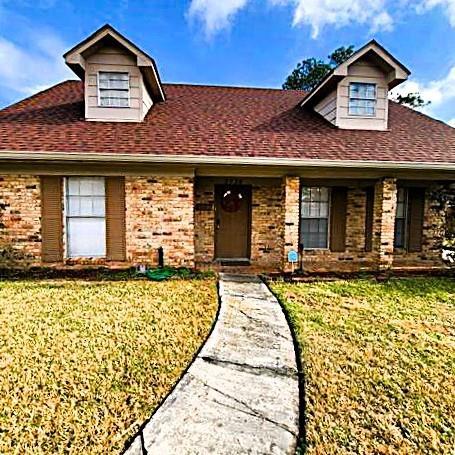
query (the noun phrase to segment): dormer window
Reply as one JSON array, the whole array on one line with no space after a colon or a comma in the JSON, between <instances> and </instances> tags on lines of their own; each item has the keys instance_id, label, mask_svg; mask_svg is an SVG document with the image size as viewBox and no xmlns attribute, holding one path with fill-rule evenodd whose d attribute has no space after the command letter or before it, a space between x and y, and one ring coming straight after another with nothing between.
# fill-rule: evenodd
<instances>
[{"instance_id":1,"label":"dormer window","mask_svg":"<svg viewBox=\"0 0 455 455\"><path fill-rule=\"evenodd\" d=\"M98 77L99 81L98 88L99 86L99 106L104 107L129 107L130 101L130 93L129 74L122 72L100 72Z\"/></svg>"},{"instance_id":2,"label":"dormer window","mask_svg":"<svg viewBox=\"0 0 455 455\"><path fill-rule=\"evenodd\" d=\"M349 115L362 116L376 116L376 84L352 82L349 86Z\"/></svg>"}]
</instances>

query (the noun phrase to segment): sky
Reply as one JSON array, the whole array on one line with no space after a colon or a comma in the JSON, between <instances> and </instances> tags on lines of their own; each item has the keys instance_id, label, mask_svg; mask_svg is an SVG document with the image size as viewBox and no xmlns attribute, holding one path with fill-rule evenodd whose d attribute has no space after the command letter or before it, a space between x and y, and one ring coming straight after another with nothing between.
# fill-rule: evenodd
<instances>
[{"instance_id":1,"label":"sky","mask_svg":"<svg viewBox=\"0 0 455 455\"><path fill-rule=\"evenodd\" d=\"M411 79L397 88L401 93L418 92L431 104L423 109L426 113L455 126L455 0L77 0L0 0L0 107L6 106L63 80L77 78L64 64L62 54L104 24L109 23L155 58L163 81L170 82L278 88L299 61L309 57L325 58L337 47L351 44L358 48L374 37L412 71Z\"/></svg>"}]
</instances>

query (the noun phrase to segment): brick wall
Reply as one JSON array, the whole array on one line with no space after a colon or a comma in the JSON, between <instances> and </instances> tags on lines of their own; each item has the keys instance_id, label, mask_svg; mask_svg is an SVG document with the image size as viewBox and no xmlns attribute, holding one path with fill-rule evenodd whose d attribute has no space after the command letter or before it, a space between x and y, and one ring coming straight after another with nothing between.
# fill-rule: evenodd
<instances>
[{"instance_id":1,"label":"brick wall","mask_svg":"<svg viewBox=\"0 0 455 455\"><path fill-rule=\"evenodd\" d=\"M215 223L214 188L213 182L202 179L197 179L195 186L195 205L194 209L195 231L194 243L195 247L195 260L197 264L210 263L214 260L214 237L215 233L214 228Z\"/></svg>"},{"instance_id":2,"label":"brick wall","mask_svg":"<svg viewBox=\"0 0 455 455\"><path fill-rule=\"evenodd\" d=\"M251 265L267 268L279 268L281 264L282 252L282 213L282 186L280 181L275 179L252 184L251 233ZM215 186L214 180L201 178L196 180L195 191L195 261L198 265L213 263L215 251L215 233L214 229L215 221L214 217L215 211L215 198L214 194Z\"/></svg>"},{"instance_id":3,"label":"brick wall","mask_svg":"<svg viewBox=\"0 0 455 455\"><path fill-rule=\"evenodd\" d=\"M282 266L283 270L287 271L291 269L291 264L289 264L287 258L289 251L293 250L297 251L299 242L300 206L300 178L298 177L287 176L283 178L283 203L282 210L284 221L282 229L283 240L282 257Z\"/></svg>"},{"instance_id":4,"label":"brick wall","mask_svg":"<svg viewBox=\"0 0 455 455\"><path fill-rule=\"evenodd\" d=\"M439 209L438 204L431 199L431 193L434 188L428 188L425 193L424 216L422 238L422 251L418 252L407 252L400 250L394 252L393 267L437 267L442 265L442 260L440 248L440 238L444 231L444 226L446 219L446 215L444 211Z\"/></svg>"},{"instance_id":5,"label":"brick wall","mask_svg":"<svg viewBox=\"0 0 455 455\"><path fill-rule=\"evenodd\" d=\"M333 252L329 250L316 250L304 252L304 269L307 271L316 271L320 272L335 271L345 272L367 270L374 267L374 253L365 251L365 229L366 207L366 190L358 188L348 188L347 195L346 230L346 248L345 252Z\"/></svg>"},{"instance_id":6,"label":"brick wall","mask_svg":"<svg viewBox=\"0 0 455 455\"><path fill-rule=\"evenodd\" d=\"M397 199L397 190L396 179L390 178L384 178L376 183L375 188L374 208L373 231L373 251L377 254L375 259L378 263L378 269L383 270L390 268L393 262L394 246L394 241L395 219Z\"/></svg>"},{"instance_id":7,"label":"brick wall","mask_svg":"<svg viewBox=\"0 0 455 455\"><path fill-rule=\"evenodd\" d=\"M158 258L157 250L161 245L164 249L165 265L194 267L194 222L193 205L194 197L193 179L188 177L126 177L125 184L126 210L126 240L128 261L135 263L157 264Z\"/></svg>"},{"instance_id":8,"label":"brick wall","mask_svg":"<svg viewBox=\"0 0 455 455\"><path fill-rule=\"evenodd\" d=\"M265 268L279 268L281 263L283 244L282 238L283 226L282 193L283 189L280 181L261 185L253 185L252 190L252 212L251 245L251 260L254 265L261 266Z\"/></svg>"},{"instance_id":9,"label":"brick wall","mask_svg":"<svg viewBox=\"0 0 455 455\"><path fill-rule=\"evenodd\" d=\"M141 263L156 264L158 259L157 248L163 245L166 264L176 266L212 263L214 256L214 179L198 178L195 186L191 177L162 177L126 177L126 237L128 262L135 264ZM326 250L305 251L304 256L304 266L307 271L351 271L384 269L398 267L429 267L441 265L438 241L445 219L444 215L430 199L431 189L427 189L424 210L422 252L410 253L394 250L393 243L396 202L396 180L387 178L376 182L373 227L373 252L365 252L365 238L366 194L364 188L348 188L346 242L346 252L336 253ZM299 177L286 177L282 180L274 179L252 179L252 216L251 255L252 265L262 269L282 267L288 271L287 254L291 249L298 249L299 235ZM12 175L0 177L0 251L12 246L17 265L39 265L41 253L40 219L41 215L39 176ZM90 264L89 260L81 260L81 264Z\"/></svg>"},{"instance_id":10,"label":"brick wall","mask_svg":"<svg viewBox=\"0 0 455 455\"><path fill-rule=\"evenodd\" d=\"M40 193L40 179L35 176L9 175L0 177L0 251L4 252L2 265L22 265L39 263L41 255L41 244L40 221L41 214Z\"/></svg>"}]
</instances>

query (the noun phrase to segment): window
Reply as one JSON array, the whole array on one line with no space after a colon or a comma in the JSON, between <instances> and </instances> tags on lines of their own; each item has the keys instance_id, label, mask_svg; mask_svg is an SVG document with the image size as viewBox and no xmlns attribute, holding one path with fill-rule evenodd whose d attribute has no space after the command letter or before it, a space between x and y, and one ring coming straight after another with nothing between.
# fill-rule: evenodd
<instances>
[{"instance_id":1,"label":"window","mask_svg":"<svg viewBox=\"0 0 455 455\"><path fill-rule=\"evenodd\" d=\"M67 253L67 257L102 257L106 255L105 191L105 179L96 177L68 177L66 180L66 199L65 209L66 215Z\"/></svg>"},{"instance_id":2,"label":"window","mask_svg":"<svg viewBox=\"0 0 455 455\"><path fill-rule=\"evenodd\" d=\"M376 110L376 85L367 83L351 83L349 87L349 115L370 116L375 116Z\"/></svg>"},{"instance_id":3,"label":"window","mask_svg":"<svg viewBox=\"0 0 455 455\"><path fill-rule=\"evenodd\" d=\"M394 246L397 248L405 248L406 244L406 231L407 221L408 195L406 189L400 188L397 192L397 203L396 210Z\"/></svg>"},{"instance_id":4,"label":"window","mask_svg":"<svg viewBox=\"0 0 455 455\"><path fill-rule=\"evenodd\" d=\"M98 77L99 97L99 105L105 107L129 107L129 73L111 72L100 72Z\"/></svg>"},{"instance_id":5,"label":"window","mask_svg":"<svg viewBox=\"0 0 455 455\"><path fill-rule=\"evenodd\" d=\"M329 208L329 200L330 192L328 188L322 187L303 187L301 197L301 224L300 241L303 245L305 249L323 249L328 248Z\"/></svg>"}]
</instances>

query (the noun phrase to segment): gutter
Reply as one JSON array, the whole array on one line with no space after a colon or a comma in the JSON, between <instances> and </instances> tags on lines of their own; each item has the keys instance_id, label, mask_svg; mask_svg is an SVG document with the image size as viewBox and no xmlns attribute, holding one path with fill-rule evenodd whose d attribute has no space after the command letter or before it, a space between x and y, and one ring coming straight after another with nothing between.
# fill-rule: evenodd
<instances>
[{"instance_id":1,"label":"gutter","mask_svg":"<svg viewBox=\"0 0 455 455\"><path fill-rule=\"evenodd\" d=\"M88 163L97 163L101 162L120 163L164 164L207 165L228 165L259 166L323 168L351 168L374 169L394 169L455 171L455 162L427 162L393 161L353 160L331 160L255 157L241 157L181 155L131 154L104 153L41 152L23 151L0 151L0 160L13 161L43 161L66 162L76 161Z\"/></svg>"}]
</instances>

